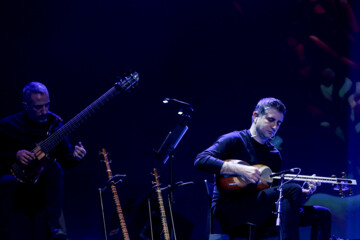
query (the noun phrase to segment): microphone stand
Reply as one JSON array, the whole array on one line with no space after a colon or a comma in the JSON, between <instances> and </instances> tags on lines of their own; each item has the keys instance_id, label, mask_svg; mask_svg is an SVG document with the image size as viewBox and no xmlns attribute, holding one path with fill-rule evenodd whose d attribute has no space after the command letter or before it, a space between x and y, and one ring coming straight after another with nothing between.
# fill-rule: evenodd
<instances>
[{"instance_id":1,"label":"microphone stand","mask_svg":"<svg viewBox=\"0 0 360 240\"><path fill-rule=\"evenodd\" d=\"M173 130L169 132L165 139L158 150L154 150L155 155L165 164L166 164L170 157L169 166L169 185L173 186L173 163L174 157L173 153L177 146L180 141L188 129L187 124L191 117L190 113L194 110L190 105L183 110L179 110L181 111L180 119L173 129ZM169 206L170 214L172 217L172 205L174 202L171 191L168 196L169 202ZM173 237L174 229L174 225L172 224L172 231L171 237Z\"/></svg>"},{"instance_id":2,"label":"microphone stand","mask_svg":"<svg viewBox=\"0 0 360 240\"><path fill-rule=\"evenodd\" d=\"M279 194L279 198L277 202L276 201L277 207L277 212L276 210L277 217L276 222L276 226L279 227L280 239L281 240L282 240L282 235L281 222L282 206L283 190L284 174L281 174L281 178L280 187L278 188Z\"/></svg>"},{"instance_id":3,"label":"microphone stand","mask_svg":"<svg viewBox=\"0 0 360 240\"><path fill-rule=\"evenodd\" d=\"M300 174L301 170L300 168L291 168L293 169L286 170L276 173L270 175L270 177L280 176L280 184L278 188L279 194L279 198L276 203L275 201L277 211L273 213L277 214L276 225L279 229L280 240L282 240L282 235L281 222L282 208L283 190L283 185L291 181L297 177ZM295 172L293 171L298 170L298 172L296 175L296 176L284 183L285 174L289 173L290 172Z\"/></svg>"}]
</instances>

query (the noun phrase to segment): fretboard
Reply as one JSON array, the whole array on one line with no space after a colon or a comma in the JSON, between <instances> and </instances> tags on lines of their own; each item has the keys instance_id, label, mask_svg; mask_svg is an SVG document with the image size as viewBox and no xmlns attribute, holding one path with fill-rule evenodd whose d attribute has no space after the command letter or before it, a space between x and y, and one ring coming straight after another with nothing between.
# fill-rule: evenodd
<instances>
[{"instance_id":1,"label":"fretboard","mask_svg":"<svg viewBox=\"0 0 360 240\"><path fill-rule=\"evenodd\" d=\"M329 177L312 176L302 175L289 174L285 174L284 177L285 180L305 181L317 181L322 183L341 184L353 185L357 185L357 181L354 179L337 178ZM276 176L272 178L275 179L279 179L282 177L278 176Z\"/></svg>"},{"instance_id":2,"label":"fretboard","mask_svg":"<svg viewBox=\"0 0 360 240\"><path fill-rule=\"evenodd\" d=\"M62 141L62 140L76 129L86 120L91 116L106 103L116 96L120 92L114 87L113 87L105 93L91 104L66 123L59 129L39 144L43 152L48 153Z\"/></svg>"}]
</instances>

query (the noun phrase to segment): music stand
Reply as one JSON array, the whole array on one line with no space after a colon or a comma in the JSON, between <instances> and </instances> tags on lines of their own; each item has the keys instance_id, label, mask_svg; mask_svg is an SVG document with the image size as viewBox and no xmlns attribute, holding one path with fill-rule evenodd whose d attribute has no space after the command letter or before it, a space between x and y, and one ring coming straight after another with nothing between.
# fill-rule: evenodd
<instances>
[{"instance_id":1,"label":"music stand","mask_svg":"<svg viewBox=\"0 0 360 240\"><path fill-rule=\"evenodd\" d=\"M174 158L174 154L173 153L177 146L180 141L185 134L187 132L188 128L187 124L191 117L191 113L194 111L191 105L187 103L174 99L164 99L167 101L172 100L187 106L183 109L179 110L180 119L179 120L173 129L169 132L158 150L153 150L157 158L161 160L165 165L170 158L169 165L169 185L171 186L173 185L172 172L172 162ZM171 206L173 202L172 191L168 195L170 212L172 210ZM173 223L172 226L172 233L175 233L175 228ZM171 216L173 215L171 212ZM176 240L176 235L175 238Z\"/></svg>"},{"instance_id":2,"label":"music stand","mask_svg":"<svg viewBox=\"0 0 360 240\"><path fill-rule=\"evenodd\" d=\"M154 150L155 154L165 165L168 160L170 156L173 152L184 135L188 129L188 126L186 125L190 118L190 115L183 113L180 120L173 129L174 130L170 131L161 145L158 151Z\"/></svg>"}]
</instances>

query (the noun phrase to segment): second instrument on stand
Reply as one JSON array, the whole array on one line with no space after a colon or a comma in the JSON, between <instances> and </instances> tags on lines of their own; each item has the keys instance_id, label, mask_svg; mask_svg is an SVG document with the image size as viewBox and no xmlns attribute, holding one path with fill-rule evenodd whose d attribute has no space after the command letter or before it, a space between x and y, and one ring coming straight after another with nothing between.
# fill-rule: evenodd
<instances>
[{"instance_id":1,"label":"second instrument on stand","mask_svg":"<svg viewBox=\"0 0 360 240\"><path fill-rule=\"evenodd\" d=\"M102 148L101 154L103 155L108 175L109 180L111 185L112 192L116 207L117 213L122 231L124 240L130 240L125 220L122 209L120 203L116 187L116 184L113 179L114 179L110 166L108 158L108 154L104 148Z\"/></svg>"},{"instance_id":2,"label":"second instrument on stand","mask_svg":"<svg viewBox=\"0 0 360 240\"><path fill-rule=\"evenodd\" d=\"M156 168L153 169L155 178L155 184L159 205L161 216L162 224L163 228L164 238L166 240L170 240L170 236L168 227L167 223L167 219L165 211L164 203L163 201L162 194L160 186L158 173Z\"/></svg>"}]
</instances>

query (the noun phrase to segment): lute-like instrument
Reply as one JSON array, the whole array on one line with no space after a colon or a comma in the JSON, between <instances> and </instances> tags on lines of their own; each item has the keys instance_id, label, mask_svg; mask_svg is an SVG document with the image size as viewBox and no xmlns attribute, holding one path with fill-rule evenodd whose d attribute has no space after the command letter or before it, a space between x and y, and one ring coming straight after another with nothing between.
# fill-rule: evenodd
<instances>
[{"instance_id":1,"label":"lute-like instrument","mask_svg":"<svg viewBox=\"0 0 360 240\"><path fill-rule=\"evenodd\" d=\"M258 190L262 190L270 187L274 179L280 179L281 176L270 177L272 173L271 169L265 165L257 164L253 166L258 168L261 173L261 178L259 182L255 184L240 176L226 175L218 176L216 180L220 190L229 191L238 191L243 189L251 185ZM283 174L284 180L302 181L304 182L308 181L311 182L328 183L333 184L334 187L340 187L343 191L347 189L349 185L357 185L357 180L353 179L330 177L311 176L305 175L287 174ZM249 165L247 162L241 161L235 161L239 164ZM234 161L232 160L224 160L227 161Z\"/></svg>"},{"instance_id":2,"label":"lute-like instrument","mask_svg":"<svg viewBox=\"0 0 360 240\"><path fill-rule=\"evenodd\" d=\"M45 164L48 159L47 156L50 151L55 147L86 120L105 104L121 92L128 92L138 84L139 78L139 74L135 72L123 78L119 78L119 81L115 83L115 85L100 97L87 107L56 131L44 140L36 145L36 146L32 151L37 158L30 163L32 164L24 165L20 161L16 161L11 165L10 170L13 176L15 176L18 181L25 183L31 184L36 183L42 172Z\"/></svg>"},{"instance_id":3,"label":"lute-like instrument","mask_svg":"<svg viewBox=\"0 0 360 240\"><path fill-rule=\"evenodd\" d=\"M103 156L106 167L107 172L110 183L114 201L116 206L117 214L120 222L120 226L122 230L124 240L130 240L126 224L125 220L121 206L118 195L115 182L113 180L112 169L111 171L110 164L108 158L108 154L104 148L103 147L101 152L99 153L103 155Z\"/></svg>"},{"instance_id":4,"label":"lute-like instrument","mask_svg":"<svg viewBox=\"0 0 360 240\"><path fill-rule=\"evenodd\" d=\"M163 228L164 239L166 240L170 240L170 237L167 223L167 219L165 211L165 209L163 201L162 194L160 186L158 173L156 168L153 169L153 170L155 178L155 182L152 182L155 184L159 205L161 217L161 220Z\"/></svg>"}]
</instances>

